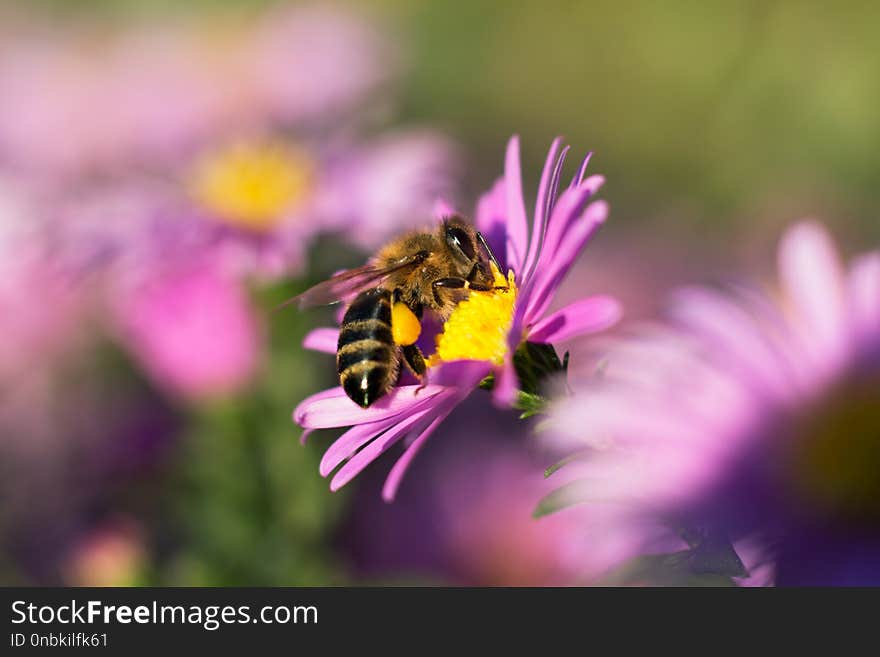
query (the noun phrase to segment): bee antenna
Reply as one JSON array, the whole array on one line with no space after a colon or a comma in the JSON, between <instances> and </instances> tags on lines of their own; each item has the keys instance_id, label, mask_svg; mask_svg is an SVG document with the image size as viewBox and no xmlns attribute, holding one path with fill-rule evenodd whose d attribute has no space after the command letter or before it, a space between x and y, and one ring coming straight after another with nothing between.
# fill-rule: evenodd
<instances>
[{"instance_id":1,"label":"bee antenna","mask_svg":"<svg viewBox=\"0 0 880 657\"><path fill-rule=\"evenodd\" d=\"M499 271L503 273L502 269L491 248L481 232L477 231L477 236L479 240L489 257L491 261Z\"/></svg>"}]
</instances>

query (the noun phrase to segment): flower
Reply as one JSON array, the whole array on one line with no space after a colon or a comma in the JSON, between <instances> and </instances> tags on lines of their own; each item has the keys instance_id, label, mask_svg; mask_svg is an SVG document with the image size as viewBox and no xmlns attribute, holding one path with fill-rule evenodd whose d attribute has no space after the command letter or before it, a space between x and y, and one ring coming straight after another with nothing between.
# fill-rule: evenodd
<instances>
[{"instance_id":1,"label":"flower","mask_svg":"<svg viewBox=\"0 0 880 657\"><path fill-rule=\"evenodd\" d=\"M113 175L126 166L148 167L161 171L228 134L308 127L316 129L329 123L348 122L368 109L371 97L397 68L395 56L376 28L354 11L320 6L281 7L247 19L232 21L219 17L130 22L109 33L100 26L11 25L3 31L0 47L0 151L4 162L38 176L78 180L96 172ZM101 107L101 120L94 120L94 111Z\"/></svg>"},{"instance_id":2,"label":"flower","mask_svg":"<svg viewBox=\"0 0 880 657\"><path fill-rule=\"evenodd\" d=\"M608 215L605 202L589 202L603 181L599 175L584 179L588 156L579 167L568 189L556 197L566 150L560 151L560 139L554 141L543 170L530 239L521 185L518 137L508 143L504 177L478 202L476 223L501 257L500 264L511 271L506 278L511 285L486 293L472 293L470 303L461 303L450 316L436 344L445 347L428 360L432 366L423 385L399 385L366 410L358 407L339 386L305 399L294 411L294 420L305 429L303 440L312 429L351 426L326 452L319 468L324 477L342 465L331 481L331 490L337 490L392 445L403 439L408 448L389 473L382 494L389 502L395 495L403 475L411 461L443 419L489 375L494 374L494 396L500 406L512 406L525 374L514 367L514 354L523 344L542 344L604 329L617 321L621 311L615 300L604 296L582 299L554 313L547 314L554 292L590 236ZM339 332L335 329L318 329L307 336L303 346L334 353ZM488 343L467 337L491 328L504 339ZM552 353L557 371L562 368ZM427 348L424 335L420 347Z\"/></svg>"},{"instance_id":3,"label":"flower","mask_svg":"<svg viewBox=\"0 0 880 657\"><path fill-rule=\"evenodd\" d=\"M238 390L248 382L258 366L261 338L254 312L240 283L217 271L208 264L167 270L131 288L129 292L116 296L112 309L118 336L144 370L157 382L170 391L191 398L222 396Z\"/></svg>"},{"instance_id":4,"label":"flower","mask_svg":"<svg viewBox=\"0 0 880 657\"><path fill-rule=\"evenodd\" d=\"M568 554L575 535L581 533L582 523L576 514L551 516L535 520L530 516L536 498L556 484L542 477L536 456L529 448L535 444L529 426L501 409L486 408L474 394L437 431L422 459L413 464L408 480L420 483L406 490L405 504L385 505L374 493L377 484L381 486L381 472L365 472L340 529L342 553L350 560L358 575L369 579L410 576L438 583L477 586L542 586L575 584L580 565L577 553Z\"/></svg>"},{"instance_id":5,"label":"flower","mask_svg":"<svg viewBox=\"0 0 880 657\"><path fill-rule=\"evenodd\" d=\"M670 321L607 344L604 374L576 385L574 394L552 405L546 443L580 456L566 467L573 480L556 494L558 504L592 503L610 513L613 529L633 538L615 554L618 563L651 549L642 525L664 526L667 539L695 555L707 545L748 547L749 554L731 555L723 574L744 575L752 562L774 572L776 584L859 584L880 582L880 332L880 251L861 256L845 269L825 228L810 220L791 227L781 241L778 260L780 291L776 297L740 285L728 293L700 288L685 288L675 295Z\"/></svg>"}]
</instances>

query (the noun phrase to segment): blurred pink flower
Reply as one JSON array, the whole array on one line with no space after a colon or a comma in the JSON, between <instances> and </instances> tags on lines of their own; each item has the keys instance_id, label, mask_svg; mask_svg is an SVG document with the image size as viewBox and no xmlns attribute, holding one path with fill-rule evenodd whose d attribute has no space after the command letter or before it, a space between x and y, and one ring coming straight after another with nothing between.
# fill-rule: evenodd
<instances>
[{"instance_id":1,"label":"blurred pink flower","mask_svg":"<svg viewBox=\"0 0 880 657\"><path fill-rule=\"evenodd\" d=\"M572 558L571 546L582 531L582 522L575 514L551 516L537 519L532 516L534 502L549 491L548 482L535 462L524 453L513 449L496 449L481 449L479 459L462 457L450 464L437 486L437 519L445 528L444 547L455 571L469 584L480 586L563 586L581 584L580 563Z\"/></svg>"},{"instance_id":2,"label":"blurred pink flower","mask_svg":"<svg viewBox=\"0 0 880 657\"><path fill-rule=\"evenodd\" d=\"M116 518L92 529L76 543L62 567L67 585L100 587L115 586L136 586L147 561L146 547L144 543L142 528L133 520L126 518Z\"/></svg>"},{"instance_id":3,"label":"blurred pink flower","mask_svg":"<svg viewBox=\"0 0 880 657\"><path fill-rule=\"evenodd\" d=\"M620 308L611 297L585 298L551 315L544 315L556 289L596 227L606 218L607 205L603 202L588 203L603 180L599 176L583 179L588 158L580 166L568 190L556 197L565 150L558 158L560 141L555 139L547 159L538 193L531 241L521 187L518 137L509 140L504 177L480 200L477 211L477 224L502 258L502 265L515 271L519 293L511 289L498 298L497 317L507 312L509 325L498 327L502 344L495 345L497 353L446 358L427 373L425 389L415 385L400 385L366 410L350 400L340 386L307 398L294 410L294 420L309 432L313 429L354 425L328 449L319 471L325 476L344 463L331 481L331 490L340 488L389 447L404 439L408 448L392 469L382 493L386 501L393 499L406 468L437 426L488 374L495 373L494 397L501 406L514 404L518 383L512 355L524 340L539 343L606 329L619 318ZM337 339L333 329L320 329L306 337L305 346L335 353Z\"/></svg>"},{"instance_id":4,"label":"blurred pink flower","mask_svg":"<svg viewBox=\"0 0 880 657\"><path fill-rule=\"evenodd\" d=\"M356 108L362 111L364 100L395 76L398 66L396 52L388 39L357 13L337 6L313 4L313 5L281 7L262 16L251 33L244 59L250 74L253 100L265 114L283 124L306 121L324 122Z\"/></svg>"},{"instance_id":5,"label":"blurred pink flower","mask_svg":"<svg viewBox=\"0 0 880 657\"><path fill-rule=\"evenodd\" d=\"M581 563L570 547L582 530L582 522L575 514L550 516L536 519L532 516L535 500L556 484L542 476L540 464L528 448L533 441L530 426L508 413L484 406L472 396L440 427L422 459L413 464L401 501L393 505L384 504L375 494L375 488L381 485L381 472L364 472L340 531L343 551L359 574L371 578L428 577L430 582L475 586L561 586L581 583Z\"/></svg>"},{"instance_id":6,"label":"blurred pink flower","mask_svg":"<svg viewBox=\"0 0 880 657\"><path fill-rule=\"evenodd\" d=\"M0 179L0 388L21 391L27 387L26 381L36 381L49 370L56 359L73 348L83 336L80 324L88 302L84 295L60 275L40 247L37 209L21 191L22 183Z\"/></svg>"},{"instance_id":7,"label":"blurred pink flower","mask_svg":"<svg viewBox=\"0 0 880 657\"><path fill-rule=\"evenodd\" d=\"M192 398L227 394L239 389L249 381L258 364L260 348L260 331L245 292L239 283L210 267L195 264L190 267L167 271L117 295L113 309L116 319L120 338L146 371L158 382L171 390Z\"/></svg>"},{"instance_id":8,"label":"blurred pink flower","mask_svg":"<svg viewBox=\"0 0 880 657\"><path fill-rule=\"evenodd\" d=\"M369 94L388 78L395 58L372 25L353 11L319 6L279 8L254 20L202 19L197 21L169 20L118 25L110 32L95 24L88 29L53 26L11 26L4 30L0 54L0 161L18 171L64 178L85 176L98 172L114 175L120 166L164 168L208 143L228 135L290 127L310 123L316 127L329 121L346 122L363 113ZM100 108L100 120L95 120L95 108Z\"/></svg>"},{"instance_id":9,"label":"blurred pink flower","mask_svg":"<svg viewBox=\"0 0 880 657\"><path fill-rule=\"evenodd\" d=\"M460 169L460 157L454 144L437 133L425 130L405 130L393 132L351 147L342 153L343 157L333 157L328 162L324 179L315 192L314 212L326 230L335 230L347 241L367 250L374 250L402 232L420 227L426 218L432 216L437 198L452 198L456 192L456 177L453 172Z\"/></svg>"},{"instance_id":10,"label":"blurred pink flower","mask_svg":"<svg viewBox=\"0 0 880 657\"><path fill-rule=\"evenodd\" d=\"M697 525L749 546L748 560L773 570L778 583L880 582L877 470L880 463L880 252L863 255L845 270L825 229L813 221L792 226L782 240L779 253L780 297L775 301L756 291L740 287L728 294L700 288L686 288L676 295L670 324L644 328L630 337L608 341L603 374L576 386L575 394L554 404L546 442L581 457L565 467L573 481L561 492L568 503L583 502L609 516L613 526L602 530L632 537L614 556L618 562L644 552L650 537L640 527L666 525L667 538L674 541L681 525ZM587 525L585 535L600 536Z\"/></svg>"}]
</instances>

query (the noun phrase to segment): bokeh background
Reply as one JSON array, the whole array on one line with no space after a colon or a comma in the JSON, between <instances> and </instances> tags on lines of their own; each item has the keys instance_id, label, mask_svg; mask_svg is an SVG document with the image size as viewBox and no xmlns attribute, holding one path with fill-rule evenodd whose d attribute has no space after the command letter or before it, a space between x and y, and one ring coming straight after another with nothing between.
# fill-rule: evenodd
<instances>
[{"instance_id":1,"label":"bokeh background","mask_svg":"<svg viewBox=\"0 0 880 657\"><path fill-rule=\"evenodd\" d=\"M591 168L606 175L612 218L590 245L568 284L568 296L599 291L620 296L631 319L655 314L666 290L679 282L711 280L734 269L766 274L781 227L800 217L819 217L831 226L849 253L880 244L880 50L875 42L880 8L874 3L752 2L408 2L393 0L301 4L246 0L38 0L0 4L0 583L10 584L231 585L425 584L572 584L580 581L569 551L578 527L557 516L534 521L529 514L546 487L529 428L477 398L458 410L423 450L391 506L378 495L392 454L336 494L318 474L318 462L333 433L316 432L303 447L290 412L304 397L334 383L332 360L300 346L307 330L333 320L330 309L272 311L279 303L342 267L355 266L392 234L424 225L438 196L466 211L501 172L505 141L516 132L523 141L525 190L534 189L549 141L561 133L577 152L595 151Z\"/></svg>"}]
</instances>

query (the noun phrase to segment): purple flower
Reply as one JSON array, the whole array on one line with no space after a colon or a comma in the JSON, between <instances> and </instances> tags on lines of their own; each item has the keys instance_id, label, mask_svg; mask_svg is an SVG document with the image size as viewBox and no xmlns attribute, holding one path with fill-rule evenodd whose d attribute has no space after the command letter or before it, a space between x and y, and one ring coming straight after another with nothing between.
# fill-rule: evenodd
<instances>
[{"instance_id":1,"label":"purple flower","mask_svg":"<svg viewBox=\"0 0 880 657\"><path fill-rule=\"evenodd\" d=\"M880 251L859 257L845 270L824 227L812 221L793 226L782 239L779 254L779 290L772 296L740 285L728 293L700 288L682 289L675 298L670 322L643 328L634 335L604 344L605 372L577 386L574 394L552 406L548 443L580 457L566 467L572 480L559 494L560 503L592 503L612 513L613 526L634 538L617 556L618 563L652 548L643 526L665 526L667 539L686 549L696 536L720 538L748 548L741 560L774 571L777 584L880 583L880 343Z\"/></svg>"},{"instance_id":2,"label":"purple flower","mask_svg":"<svg viewBox=\"0 0 880 657\"><path fill-rule=\"evenodd\" d=\"M356 14L342 9L315 6L278 9L234 25L218 20L139 22L123 26L108 34L98 26L72 28L68 25L12 26L3 30L0 62L0 161L19 170L51 178L80 179L98 171L111 176L126 166L151 167L162 170L227 135L339 123L363 114L369 97L385 83L395 69L394 56L378 31ZM100 108L101 120L95 120L95 108Z\"/></svg>"},{"instance_id":3,"label":"purple flower","mask_svg":"<svg viewBox=\"0 0 880 657\"><path fill-rule=\"evenodd\" d=\"M381 472L364 472L341 529L341 548L359 575L371 578L429 577L432 582L476 586L536 586L569 585L579 582L581 564L577 554L568 552L582 524L577 514L548 516L537 520L531 517L535 499L556 485L543 477L535 455L528 449L534 442L530 427L505 411L485 407L474 394L438 430L420 460L413 464L399 504L385 505L375 494L376 485L381 486Z\"/></svg>"},{"instance_id":4,"label":"purple flower","mask_svg":"<svg viewBox=\"0 0 880 657\"><path fill-rule=\"evenodd\" d=\"M313 429L352 426L326 452L319 471L325 476L341 465L331 481L331 490L337 490L387 449L403 439L408 448L392 469L382 493L386 500L393 499L406 468L440 422L490 374L494 374L496 402L506 407L514 404L518 383L512 355L524 341L542 344L604 329L616 322L621 312L615 300L605 296L583 299L553 313L547 313L556 289L591 235L607 216L607 204L589 201L603 181L601 177L584 178L588 157L583 161L567 190L557 195L565 152L559 152L560 140L553 141L538 191L531 240L521 187L518 138L509 141L504 176L479 202L476 214L478 228L483 231L510 271L506 280L508 291L472 295L455 309L438 337L426 386L400 385L366 411L352 402L339 386L305 399L294 411L294 420L309 432ZM305 347L335 353L338 333L335 329L318 329L305 338ZM475 334L486 338L473 340Z\"/></svg>"}]
</instances>

